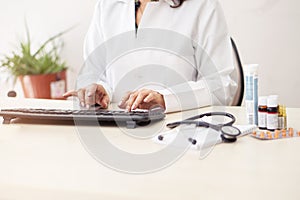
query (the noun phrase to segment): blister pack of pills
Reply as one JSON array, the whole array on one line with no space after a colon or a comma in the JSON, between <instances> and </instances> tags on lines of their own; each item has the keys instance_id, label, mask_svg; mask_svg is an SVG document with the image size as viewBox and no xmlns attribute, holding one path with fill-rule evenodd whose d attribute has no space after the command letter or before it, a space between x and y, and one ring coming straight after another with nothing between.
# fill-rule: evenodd
<instances>
[{"instance_id":1,"label":"blister pack of pills","mask_svg":"<svg viewBox=\"0 0 300 200\"><path fill-rule=\"evenodd\" d=\"M274 140L288 138L300 137L300 131L297 131L292 128L288 128L288 129L277 130L270 132L272 131L264 131L258 130L260 131L255 131L250 135L253 137L257 139L264 140Z\"/></svg>"}]
</instances>

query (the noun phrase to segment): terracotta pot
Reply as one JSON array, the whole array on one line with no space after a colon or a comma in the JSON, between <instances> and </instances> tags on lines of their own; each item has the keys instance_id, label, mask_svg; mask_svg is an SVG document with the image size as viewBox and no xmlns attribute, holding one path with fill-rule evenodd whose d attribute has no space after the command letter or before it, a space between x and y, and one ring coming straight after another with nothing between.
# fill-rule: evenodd
<instances>
[{"instance_id":1,"label":"terracotta pot","mask_svg":"<svg viewBox=\"0 0 300 200\"><path fill-rule=\"evenodd\" d=\"M32 98L53 99L64 99L62 96L60 97L51 98L51 83L53 83L59 81L64 81L65 83L64 92L66 92L67 85L66 84L66 70L63 71L58 73L49 74L35 75L28 75L20 76L18 77L21 83L25 98Z\"/></svg>"}]
</instances>

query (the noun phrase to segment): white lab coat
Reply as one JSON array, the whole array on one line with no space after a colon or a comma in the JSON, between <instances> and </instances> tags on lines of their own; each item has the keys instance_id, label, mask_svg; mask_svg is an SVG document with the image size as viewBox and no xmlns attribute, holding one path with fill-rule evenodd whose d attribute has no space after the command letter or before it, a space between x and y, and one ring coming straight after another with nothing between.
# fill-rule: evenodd
<instances>
[{"instance_id":1,"label":"white lab coat","mask_svg":"<svg viewBox=\"0 0 300 200\"><path fill-rule=\"evenodd\" d=\"M166 112L171 112L211 105L231 105L237 86L236 80L232 80L230 76L234 69L231 43L223 13L220 4L215 0L187 0L178 8L170 8L171 0L162 0L148 3L143 15L137 33L135 29L135 13L134 0L98 0L92 22L86 37L84 48L84 57L86 62L81 73L78 78L78 87L83 87L93 83L102 84L109 94L112 102L118 102L126 92L143 88L149 88L157 91L164 95L166 107Z\"/></svg>"}]
</instances>

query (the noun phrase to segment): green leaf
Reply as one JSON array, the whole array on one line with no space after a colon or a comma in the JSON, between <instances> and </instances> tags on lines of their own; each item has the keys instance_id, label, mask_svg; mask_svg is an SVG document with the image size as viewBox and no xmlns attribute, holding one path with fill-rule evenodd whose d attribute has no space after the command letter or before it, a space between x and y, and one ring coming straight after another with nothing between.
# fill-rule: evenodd
<instances>
[{"instance_id":1,"label":"green leaf","mask_svg":"<svg viewBox=\"0 0 300 200\"><path fill-rule=\"evenodd\" d=\"M56 38L61 37L61 36L75 28L75 26L74 26L70 28L51 37L42 44L41 46L33 56L34 57L39 54L43 49L44 51L44 49L47 45L49 43L55 40Z\"/></svg>"},{"instance_id":2,"label":"green leaf","mask_svg":"<svg viewBox=\"0 0 300 200\"><path fill-rule=\"evenodd\" d=\"M43 74L56 73L67 69L66 63L61 61L59 54L59 50L64 46L63 42L56 42L56 38L57 39L74 28L74 26L66 30L51 37L43 43L37 51L32 55L31 48L31 42L30 33L26 19L25 20L25 24L27 40L26 42L20 42L17 51L12 51L9 55L4 55L2 60L0 60L0 67L5 68L11 72L15 77L22 75Z\"/></svg>"},{"instance_id":3,"label":"green leaf","mask_svg":"<svg viewBox=\"0 0 300 200\"><path fill-rule=\"evenodd\" d=\"M24 19L25 23L24 21L25 25L27 39L27 43L29 47L29 54L31 54L31 48L30 50L31 45L31 41L30 36L29 28L26 17L25 16L25 21Z\"/></svg>"}]
</instances>

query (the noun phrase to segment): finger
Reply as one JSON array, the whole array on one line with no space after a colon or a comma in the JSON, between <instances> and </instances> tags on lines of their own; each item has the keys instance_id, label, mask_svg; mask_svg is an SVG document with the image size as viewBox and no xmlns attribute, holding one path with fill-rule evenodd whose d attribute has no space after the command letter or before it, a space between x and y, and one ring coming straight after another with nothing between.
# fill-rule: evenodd
<instances>
[{"instance_id":1,"label":"finger","mask_svg":"<svg viewBox=\"0 0 300 200\"><path fill-rule=\"evenodd\" d=\"M163 108L164 110L165 108L165 104L164 97L163 95L159 93L154 91L155 92L151 92L147 97L145 97L143 104L145 106L149 106L149 108L153 106L159 106Z\"/></svg>"},{"instance_id":2,"label":"finger","mask_svg":"<svg viewBox=\"0 0 300 200\"><path fill-rule=\"evenodd\" d=\"M96 91L96 93L101 94L107 94L106 90L105 89L102 85L96 85L96 89L95 87Z\"/></svg>"},{"instance_id":3,"label":"finger","mask_svg":"<svg viewBox=\"0 0 300 200\"><path fill-rule=\"evenodd\" d=\"M98 85L97 94L98 92L98 97L99 99L97 100L101 102L98 104L102 106L100 107L107 108L110 102L110 99L108 94L104 87L102 85Z\"/></svg>"},{"instance_id":4,"label":"finger","mask_svg":"<svg viewBox=\"0 0 300 200\"><path fill-rule=\"evenodd\" d=\"M95 94L96 93L92 94L88 91L86 89L85 94L85 105L88 109L89 108L93 105L95 104L95 100L96 96L95 98Z\"/></svg>"},{"instance_id":5,"label":"finger","mask_svg":"<svg viewBox=\"0 0 300 200\"><path fill-rule=\"evenodd\" d=\"M149 92L150 91L143 91L139 93L132 106L131 109L134 110L137 108L138 108L139 105L143 103L145 97L148 96Z\"/></svg>"},{"instance_id":6,"label":"finger","mask_svg":"<svg viewBox=\"0 0 300 200\"><path fill-rule=\"evenodd\" d=\"M80 89L77 93L78 98L80 102L80 105L83 107L85 107L85 90L84 89Z\"/></svg>"},{"instance_id":7,"label":"finger","mask_svg":"<svg viewBox=\"0 0 300 200\"><path fill-rule=\"evenodd\" d=\"M105 95L102 93L96 93L95 98L95 102L100 105L100 103L102 99Z\"/></svg>"},{"instance_id":8,"label":"finger","mask_svg":"<svg viewBox=\"0 0 300 200\"><path fill-rule=\"evenodd\" d=\"M77 96L77 91L73 90L71 91L69 91L64 94L63 93L63 97L66 97Z\"/></svg>"},{"instance_id":9,"label":"finger","mask_svg":"<svg viewBox=\"0 0 300 200\"><path fill-rule=\"evenodd\" d=\"M148 103L154 100L155 99L155 95L153 93L149 93L151 94L147 94L149 95L145 97L144 100L145 103Z\"/></svg>"},{"instance_id":10,"label":"finger","mask_svg":"<svg viewBox=\"0 0 300 200\"><path fill-rule=\"evenodd\" d=\"M93 106L95 103L96 95L97 85L92 85L88 87L85 92L85 103L88 109L92 104Z\"/></svg>"},{"instance_id":11,"label":"finger","mask_svg":"<svg viewBox=\"0 0 300 200\"><path fill-rule=\"evenodd\" d=\"M99 103L100 104L102 108L107 108L109 104L109 98L106 94Z\"/></svg>"},{"instance_id":12,"label":"finger","mask_svg":"<svg viewBox=\"0 0 300 200\"><path fill-rule=\"evenodd\" d=\"M134 92L136 93L132 93L129 98L127 102L126 109L129 113L131 110L131 108L136 98L137 98L138 92Z\"/></svg>"},{"instance_id":13,"label":"finger","mask_svg":"<svg viewBox=\"0 0 300 200\"><path fill-rule=\"evenodd\" d=\"M119 107L124 109L126 106L128 100L131 94L131 92L127 92L122 98L122 99L119 103L118 105Z\"/></svg>"}]
</instances>

